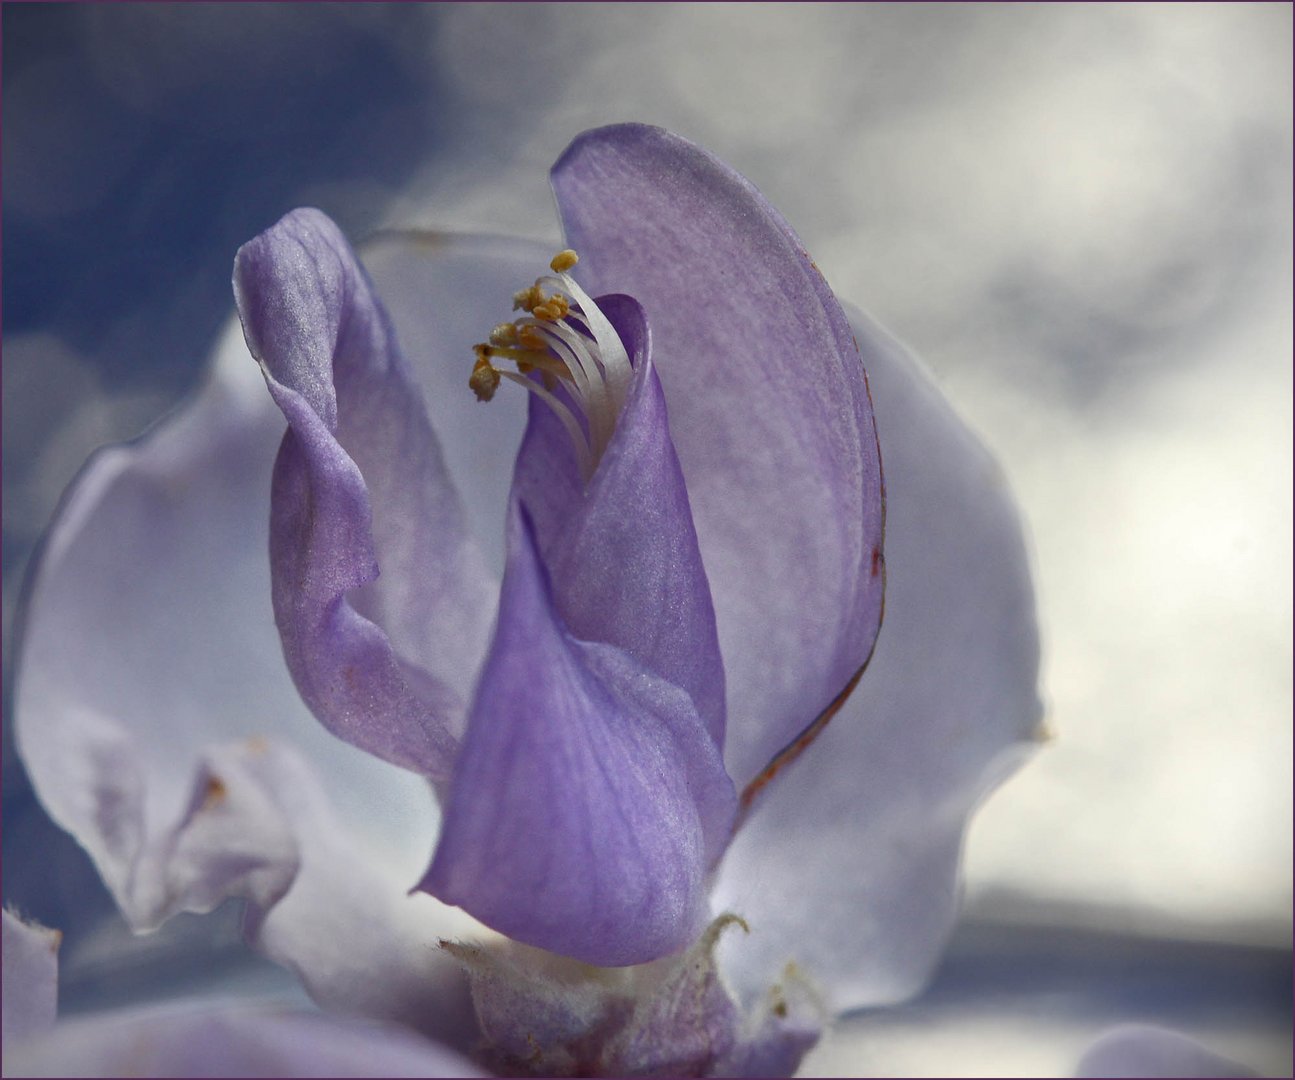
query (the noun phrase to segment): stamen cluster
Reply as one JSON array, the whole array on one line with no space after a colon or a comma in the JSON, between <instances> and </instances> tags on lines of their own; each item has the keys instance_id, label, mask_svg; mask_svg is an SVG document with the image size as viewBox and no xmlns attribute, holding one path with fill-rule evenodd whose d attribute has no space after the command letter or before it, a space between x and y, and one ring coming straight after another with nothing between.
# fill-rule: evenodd
<instances>
[{"instance_id":1,"label":"stamen cluster","mask_svg":"<svg viewBox=\"0 0 1295 1080\"><path fill-rule=\"evenodd\" d=\"M633 373L623 342L604 314L568 273L579 257L570 249L558 253L549 264L553 273L539 278L530 286L513 294L513 310L527 313L514 321L499 324L491 331L488 342L474 346L476 359L468 384L480 401L491 401L503 378L513 381L543 400L553 411L569 434L585 480L592 474L611 437ZM496 367L496 359L511 362L517 371Z\"/></svg>"}]
</instances>

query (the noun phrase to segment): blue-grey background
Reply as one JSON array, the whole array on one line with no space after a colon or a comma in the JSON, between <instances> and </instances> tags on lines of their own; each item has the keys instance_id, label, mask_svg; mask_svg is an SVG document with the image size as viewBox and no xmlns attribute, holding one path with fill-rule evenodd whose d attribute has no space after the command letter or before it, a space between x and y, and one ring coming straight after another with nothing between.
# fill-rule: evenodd
<instances>
[{"instance_id":1,"label":"blue-grey background","mask_svg":"<svg viewBox=\"0 0 1295 1080\"><path fill-rule=\"evenodd\" d=\"M854 1020L806 1068L857 1075L1038 1075L1065 1071L1084 1042L1109 1022L1146 1019L1176 1025L1272 1074L1290 1070L1291 788L1291 8L1284 4L1102 5L8 5L3 6L3 548L6 687L21 571L64 486L93 446L138 433L195 384L214 335L229 315L232 251L296 204L320 205L356 238L386 222L557 238L546 167L580 129L624 118L660 123L703 143L754 180L791 221L840 295L868 309L921 353L1005 465L1031 527L1046 647L1044 684L1056 741L985 806L968 843L968 918L932 991L912 1006ZM198 950L239 978L226 944L230 922L185 921L153 941L131 942L116 923L90 866L35 806L6 733L4 768L4 899L67 931L64 1004L71 1010L147 994L168 954Z\"/></svg>"}]
</instances>

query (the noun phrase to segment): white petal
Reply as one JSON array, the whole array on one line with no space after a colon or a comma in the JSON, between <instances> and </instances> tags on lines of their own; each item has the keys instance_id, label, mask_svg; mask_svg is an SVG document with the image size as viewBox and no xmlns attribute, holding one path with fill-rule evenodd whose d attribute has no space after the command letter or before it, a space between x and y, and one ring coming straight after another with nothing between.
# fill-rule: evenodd
<instances>
[{"instance_id":1,"label":"white petal","mask_svg":"<svg viewBox=\"0 0 1295 1080\"><path fill-rule=\"evenodd\" d=\"M61 936L58 932L25 922L6 909L1 912L3 953L2 962L3 985L0 991L3 1042L36 1034L53 1025L57 1009L58 953Z\"/></svg>"},{"instance_id":2,"label":"white petal","mask_svg":"<svg viewBox=\"0 0 1295 1080\"><path fill-rule=\"evenodd\" d=\"M264 1077L271 1076L316 1077L462 1077L483 1075L464 1056L395 1028L247 1005L231 1004L211 1007L175 1006L102 1014L61 1024L45 1036L5 1050L6 1076Z\"/></svg>"}]
</instances>

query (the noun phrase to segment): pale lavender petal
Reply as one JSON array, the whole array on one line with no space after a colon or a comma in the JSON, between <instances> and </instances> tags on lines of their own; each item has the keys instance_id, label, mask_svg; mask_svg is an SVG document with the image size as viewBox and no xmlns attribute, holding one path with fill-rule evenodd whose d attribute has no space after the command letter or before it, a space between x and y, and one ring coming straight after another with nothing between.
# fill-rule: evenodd
<instances>
[{"instance_id":1,"label":"pale lavender petal","mask_svg":"<svg viewBox=\"0 0 1295 1080\"><path fill-rule=\"evenodd\" d=\"M204 1006L186 1005L108 1013L62 1023L42 1037L5 1049L5 1076L124 1076L143 1077L472 1077L484 1075L462 1055L396 1027L244 1004Z\"/></svg>"},{"instance_id":2,"label":"pale lavender petal","mask_svg":"<svg viewBox=\"0 0 1295 1080\"><path fill-rule=\"evenodd\" d=\"M0 1034L4 1043L38 1034L53 1024L57 1011L58 965L57 956L62 934L33 923L27 923L5 908L0 915L2 922L2 967L3 985L0 991Z\"/></svg>"},{"instance_id":3,"label":"pale lavender petal","mask_svg":"<svg viewBox=\"0 0 1295 1080\"><path fill-rule=\"evenodd\" d=\"M510 523L509 553L496 632L459 758L436 856L421 887L519 941L602 966L642 963L684 947L702 927L705 871L727 836L736 799L715 747L688 696L612 647L572 639L557 619L529 529L519 510Z\"/></svg>"},{"instance_id":4,"label":"pale lavender petal","mask_svg":"<svg viewBox=\"0 0 1295 1080\"><path fill-rule=\"evenodd\" d=\"M1098 1038L1080 1059L1075 1075L1082 1078L1145 1078L1164 1077L1187 1078L1235 1078L1256 1076L1255 1071L1211 1051L1193 1039L1173 1031L1148 1025L1131 1024L1115 1028Z\"/></svg>"},{"instance_id":5,"label":"pale lavender petal","mask_svg":"<svg viewBox=\"0 0 1295 1080\"><path fill-rule=\"evenodd\" d=\"M464 707L487 637L494 586L468 530L421 401L385 311L340 231L320 212L300 209L239 250L235 266L235 290L249 348L262 365L271 392L290 424L276 463L272 500L271 549L274 606L288 664L303 698L330 731L386 760L440 779L447 776Z\"/></svg>"},{"instance_id":6,"label":"pale lavender petal","mask_svg":"<svg viewBox=\"0 0 1295 1080\"><path fill-rule=\"evenodd\" d=\"M552 177L568 240L582 257L577 271L592 291L629 293L643 305L653 330L655 356L713 594L729 691L726 760L740 784L750 779L838 694L870 654L881 612L882 492L866 378L843 314L789 227L750 184L706 152L659 128L624 124L582 134L557 162Z\"/></svg>"},{"instance_id":7,"label":"pale lavender petal","mask_svg":"<svg viewBox=\"0 0 1295 1080\"><path fill-rule=\"evenodd\" d=\"M93 457L66 494L29 579L16 664L15 712L18 747L44 807L86 848L134 928L149 928L175 910L206 910L214 900L213 882L191 867L168 877L166 852L203 798L205 750L259 735L283 737L302 747L326 774L348 821L400 823L378 850L408 846L425 858L432 802L420 780L351 749L324 731L302 704L284 667L269 600L267 505L271 465L284 426L235 326L225 336L211 380L191 403L135 444L106 449ZM273 820L266 821L265 851L284 850ZM241 804L241 795L225 805L229 813Z\"/></svg>"},{"instance_id":8,"label":"pale lavender petal","mask_svg":"<svg viewBox=\"0 0 1295 1080\"><path fill-rule=\"evenodd\" d=\"M270 907L284 895L300 868L297 840L277 801L278 774L277 757L262 740L248 740L243 743L207 748L198 759L184 807L171 826L141 849L132 868L132 909L148 913L141 925L151 929L180 911L208 913L229 896L242 896L261 907Z\"/></svg>"},{"instance_id":9,"label":"pale lavender petal","mask_svg":"<svg viewBox=\"0 0 1295 1080\"><path fill-rule=\"evenodd\" d=\"M760 992L790 959L829 990L836 1010L895 1001L914 993L928 977L957 915L959 853L967 814L1037 745L1039 648L1027 555L1017 513L999 468L904 349L861 317L854 323L869 371L887 477L887 592L885 625L870 665L852 698L816 742L768 788L727 854L714 897L716 910L734 910L752 925L749 938L724 943L727 968L748 994Z\"/></svg>"},{"instance_id":10,"label":"pale lavender petal","mask_svg":"<svg viewBox=\"0 0 1295 1080\"><path fill-rule=\"evenodd\" d=\"M534 399L525 438L518 454L514 490L533 518L538 548L551 577L556 610L574 637L618 646L646 668L689 693L718 747L724 740L724 675L709 587L699 550L687 491L671 439L665 402L650 354L649 329L638 303L625 296L598 297L597 303L616 328L633 361L635 373L614 434L586 490L568 436L549 406Z\"/></svg>"},{"instance_id":11,"label":"pale lavender petal","mask_svg":"<svg viewBox=\"0 0 1295 1080\"><path fill-rule=\"evenodd\" d=\"M458 1045L475 1037L466 984L458 965L439 949L442 937L476 936L484 929L461 912L409 888L424 865L385 856L338 816L319 779L304 761L286 748L270 744L255 755L263 779L300 850L300 867L286 895L267 904L250 895L244 927L250 943L270 958L293 970L316 1002L331 1011L390 1020Z\"/></svg>"},{"instance_id":12,"label":"pale lavender petal","mask_svg":"<svg viewBox=\"0 0 1295 1080\"><path fill-rule=\"evenodd\" d=\"M329 734L304 707L285 669L269 601L267 505L271 465L284 425L235 325L226 336L210 383L191 404L136 444L104 451L93 459L68 493L30 581L18 658L15 710L20 751L44 806L88 850L132 927L147 930L177 911L206 911L227 895L246 896L266 917L254 928L259 948L299 972L311 993L334 1008L422 1022L445 1013L427 1007L443 991L460 992L454 966L440 963L434 943L444 934L463 933L463 915L407 890L425 868L437 825L434 803L424 780L350 747ZM300 747L314 768L297 760L278 740Z\"/></svg>"}]
</instances>

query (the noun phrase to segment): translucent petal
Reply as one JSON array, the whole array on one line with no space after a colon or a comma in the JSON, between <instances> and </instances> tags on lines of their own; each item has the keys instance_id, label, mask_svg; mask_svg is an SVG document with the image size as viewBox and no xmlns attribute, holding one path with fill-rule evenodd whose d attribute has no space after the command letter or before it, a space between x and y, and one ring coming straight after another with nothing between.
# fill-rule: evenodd
<instances>
[{"instance_id":1,"label":"translucent petal","mask_svg":"<svg viewBox=\"0 0 1295 1080\"><path fill-rule=\"evenodd\" d=\"M1027 555L1017 512L999 469L910 355L863 316L854 325L868 367L887 478L887 593L885 622L873 657L855 693L814 744L768 788L727 854L715 892L716 910L734 910L752 925L749 938L724 942L729 969L747 993L758 993L791 960L828 990L837 1011L909 997L925 982L943 947L957 913L959 856L967 814L1034 748L1040 713L1037 686L1039 648Z\"/></svg>"}]
</instances>

